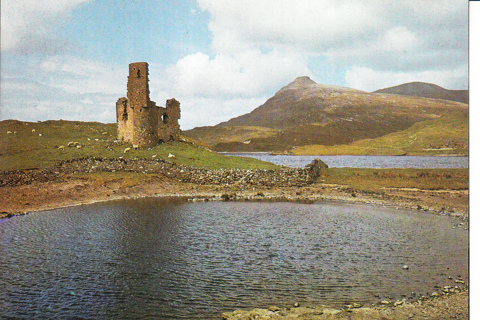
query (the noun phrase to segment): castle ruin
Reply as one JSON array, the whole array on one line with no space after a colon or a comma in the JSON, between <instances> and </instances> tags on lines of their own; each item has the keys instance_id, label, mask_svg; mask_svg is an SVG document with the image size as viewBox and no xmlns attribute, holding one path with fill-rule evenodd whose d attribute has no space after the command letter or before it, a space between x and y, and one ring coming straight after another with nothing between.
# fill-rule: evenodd
<instances>
[{"instance_id":1,"label":"castle ruin","mask_svg":"<svg viewBox=\"0 0 480 320\"><path fill-rule=\"evenodd\" d=\"M136 62L129 65L129 73L127 85L127 97L119 98L116 104L117 120L117 138L122 141L129 142L140 147L149 147L154 146L161 142L167 141L178 140L181 132L178 122L180 118L180 103L173 98L166 101L166 107L157 106L155 102L150 100L149 95L148 63L144 62Z\"/></svg>"}]
</instances>

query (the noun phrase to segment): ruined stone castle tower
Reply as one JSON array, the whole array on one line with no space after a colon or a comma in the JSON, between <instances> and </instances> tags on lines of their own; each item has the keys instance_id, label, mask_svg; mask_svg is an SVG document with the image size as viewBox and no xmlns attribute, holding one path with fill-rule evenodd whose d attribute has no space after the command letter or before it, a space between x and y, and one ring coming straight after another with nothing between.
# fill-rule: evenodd
<instances>
[{"instance_id":1,"label":"ruined stone castle tower","mask_svg":"<svg viewBox=\"0 0 480 320\"><path fill-rule=\"evenodd\" d=\"M159 107L149 97L148 63L144 62L137 62L129 64L129 73L127 85L127 98L123 97L119 99L116 104L117 118L117 129L118 139L142 147L148 147L153 146L163 141L177 140L181 132L178 122L180 118L180 103L173 98L166 101L166 107Z\"/></svg>"}]
</instances>

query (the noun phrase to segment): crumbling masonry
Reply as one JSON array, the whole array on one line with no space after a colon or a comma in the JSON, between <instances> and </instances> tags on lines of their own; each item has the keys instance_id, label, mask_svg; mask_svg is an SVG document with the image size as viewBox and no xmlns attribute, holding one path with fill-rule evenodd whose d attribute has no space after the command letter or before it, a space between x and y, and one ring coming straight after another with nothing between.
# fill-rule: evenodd
<instances>
[{"instance_id":1,"label":"crumbling masonry","mask_svg":"<svg viewBox=\"0 0 480 320\"><path fill-rule=\"evenodd\" d=\"M117 118L117 129L118 139L142 147L150 147L164 141L178 140L181 132L178 122L180 118L180 103L173 98L166 101L166 107L159 107L149 98L148 69L148 63L144 62L136 62L129 65L129 73L127 87L127 98L123 97L119 99L116 104Z\"/></svg>"}]
</instances>

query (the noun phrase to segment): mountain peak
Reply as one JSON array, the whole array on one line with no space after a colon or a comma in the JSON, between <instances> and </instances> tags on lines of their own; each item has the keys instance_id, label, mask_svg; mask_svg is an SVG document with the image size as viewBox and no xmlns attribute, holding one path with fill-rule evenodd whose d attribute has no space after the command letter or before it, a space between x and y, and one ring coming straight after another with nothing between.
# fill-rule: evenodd
<instances>
[{"instance_id":1,"label":"mountain peak","mask_svg":"<svg viewBox=\"0 0 480 320\"><path fill-rule=\"evenodd\" d=\"M309 86L318 84L316 82L310 79L310 77L306 76L302 76L298 77L293 81L284 87L280 89L277 93L282 92L286 90L294 90L303 89Z\"/></svg>"},{"instance_id":2,"label":"mountain peak","mask_svg":"<svg viewBox=\"0 0 480 320\"><path fill-rule=\"evenodd\" d=\"M300 76L293 81L289 84L281 88L275 95L286 93L284 92L291 90L301 92L306 92L310 95L315 94L337 92L347 92L366 93L363 91L359 90L340 86L336 85L318 84L309 77L307 76Z\"/></svg>"},{"instance_id":3,"label":"mountain peak","mask_svg":"<svg viewBox=\"0 0 480 320\"><path fill-rule=\"evenodd\" d=\"M292 86L298 87L301 86L306 86L314 84L318 84L315 81L311 80L311 78L307 76L300 76L302 77L297 77L294 81L290 83L287 87Z\"/></svg>"}]
</instances>

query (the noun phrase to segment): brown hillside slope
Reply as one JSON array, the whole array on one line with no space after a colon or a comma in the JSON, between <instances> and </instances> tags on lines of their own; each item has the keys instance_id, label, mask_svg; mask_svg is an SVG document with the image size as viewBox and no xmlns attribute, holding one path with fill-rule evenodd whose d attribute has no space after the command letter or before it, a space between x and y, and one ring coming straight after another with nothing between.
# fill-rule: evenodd
<instances>
[{"instance_id":1,"label":"brown hillside slope","mask_svg":"<svg viewBox=\"0 0 480 320\"><path fill-rule=\"evenodd\" d=\"M411 82L407 83L374 91L373 93L388 93L392 94L405 95L417 97L421 97L437 99L442 99L460 102L468 104L469 102L469 90L449 90L434 84L421 82Z\"/></svg>"},{"instance_id":2,"label":"brown hillside slope","mask_svg":"<svg viewBox=\"0 0 480 320\"><path fill-rule=\"evenodd\" d=\"M371 93L343 87L317 84L308 77L300 77L280 90L263 104L251 112L210 128L195 128L184 133L193 138L206 141L218 151L275 151L288 149L294 146L317 144L328 145L347 144L358 140L376 138L394 132L407 129L417 122L437 118L452 111L467 110L469 105L451 101L387 94ZM256 136L243 135L238 138L234 133L240 131L242 127L255 127ZM276 129L277 133L267 129ZM236 130L230 129L236 126Z\"/></svg>"}]
</instances>

